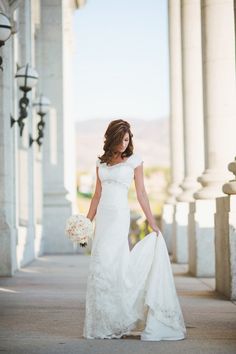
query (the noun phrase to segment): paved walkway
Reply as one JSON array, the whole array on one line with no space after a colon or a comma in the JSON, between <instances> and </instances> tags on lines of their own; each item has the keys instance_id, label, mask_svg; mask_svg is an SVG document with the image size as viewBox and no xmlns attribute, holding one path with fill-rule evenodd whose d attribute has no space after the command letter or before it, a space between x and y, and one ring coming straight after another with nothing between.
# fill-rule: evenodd
<instances>
[{"instance_id":1,"label":"paved walkway","mask_svg":"<svg viewBox=\"0 0 236 354\"><path fill-rule=\"evenodd\" d=\"M24 354L47 353L112 354L120 353L129 354L133 353L140 354L172 354L179 353L183 354L204 353L224 354L236 353L236 303L226 300L214 292L214 280L205 278L194 278L187 275L187 265L172 264L177 289L187 328L187 336L185 340L170 342L171 341L151 342L140 341L138 337L122 339L89 340L82 338L82 329L84 317L84 307L87 271L89 256L75 255L53 256L45 255L19 271L11 278L0 278L0 353L20 353Z\"/></svg>"}]
</instances>

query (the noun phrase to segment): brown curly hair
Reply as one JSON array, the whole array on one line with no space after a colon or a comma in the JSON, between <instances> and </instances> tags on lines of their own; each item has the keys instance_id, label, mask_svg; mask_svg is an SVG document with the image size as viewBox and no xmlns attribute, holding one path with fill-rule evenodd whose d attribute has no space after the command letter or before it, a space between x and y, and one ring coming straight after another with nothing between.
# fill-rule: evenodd
<instances>
[{"instance_id":1,"label":"brown curly hair","mask_svg":"<svg viewBox=\"0 0 236 354\"><path fill-rule=\"evenodd\" d=\"M129 143L126 149L121 155L122 158L131 156L133 153L133 143L132 139L133 135L130 129L130 124L126 121L121 119L117 119L110 122L106 130L104 137L104 147L103 145L104 154L101 156L97 158L99 158L101 163L105 163L109 164L113 159L115 156L115 150L116 146L120 144L122 141L125 134L128 133L129 135Z\"/></svg>"}]
</instances>

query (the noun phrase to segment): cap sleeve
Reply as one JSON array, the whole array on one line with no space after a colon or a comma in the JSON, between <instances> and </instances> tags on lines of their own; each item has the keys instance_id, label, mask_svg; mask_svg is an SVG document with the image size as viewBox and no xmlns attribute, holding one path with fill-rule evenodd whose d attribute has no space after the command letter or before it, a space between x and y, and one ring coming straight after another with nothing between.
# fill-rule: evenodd
<instances>
[{"instance_id":1,"label":"cap sleeve","mask_svg":"<svg viewBox=\"0 0 236 354\"><path fill-rule=\"evenodd\" d=\"M97 167L100 166L100 160L98 158L96 161L96 165Z\"/></svg>"},{"instance_id":2,"label":"cap sleeve","mask_svg":"<svg viewBox=\"0 0 236 354\"><path fill-rule=\"evenodd\" d=\"M133 162L133 166L135 169L138 165L139 166L144 162L141 156L139 155L135 155L132 162Z\"/></svg>"}]
</instances>

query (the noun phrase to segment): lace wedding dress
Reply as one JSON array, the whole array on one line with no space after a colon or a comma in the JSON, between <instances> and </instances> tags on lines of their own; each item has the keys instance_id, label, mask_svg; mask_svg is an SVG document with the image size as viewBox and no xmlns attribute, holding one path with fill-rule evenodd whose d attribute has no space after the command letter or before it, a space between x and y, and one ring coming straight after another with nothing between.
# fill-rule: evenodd
<instances>
[{"instance_id":1,"label":"lace wedding dress","mask_svg":"<svg viewBox=\"0 0 236 354\"><path fill-rule=\"evenodd\" d=\"M128 236L130 225L130 210L128 202L128 190L134 176L134 168L144 162L139 155L133 154L126 161L110 166L97 160L98 172L102 187L102 192L95 217L95 226L92 244L86 295L86 308L83 332L83 337L88 339L101 338L120 338L124 335L140 334L141 340L180 340L185 338L186 329L176 290L167 248L162 234L157 235L154 231L148 234L130 250L128 240Z\"/></svg>"}]
</instances>

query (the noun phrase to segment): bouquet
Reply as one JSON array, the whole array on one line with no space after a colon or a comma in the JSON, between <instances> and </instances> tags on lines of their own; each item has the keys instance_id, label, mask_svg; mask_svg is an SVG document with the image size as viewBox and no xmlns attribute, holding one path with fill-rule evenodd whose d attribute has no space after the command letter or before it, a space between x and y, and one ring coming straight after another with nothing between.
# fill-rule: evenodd
<instances>
[{"instance_id":1,"label":"bouquet","mask_svg":"<svg viewBox=\"0 0 236 354\"><path fill-rule=\"evenodd\" d=\"M82 248L83 247L87 246L88 240L90 238L92 238L93 232L93 228L92 223L90 219L81 214L75 214L77 215L73 215L68 218L66 223L65 232L66 236L75 244L79 244Z\"/></svg>"}]
</instances>

